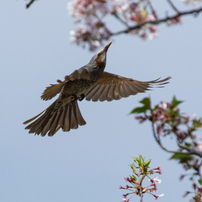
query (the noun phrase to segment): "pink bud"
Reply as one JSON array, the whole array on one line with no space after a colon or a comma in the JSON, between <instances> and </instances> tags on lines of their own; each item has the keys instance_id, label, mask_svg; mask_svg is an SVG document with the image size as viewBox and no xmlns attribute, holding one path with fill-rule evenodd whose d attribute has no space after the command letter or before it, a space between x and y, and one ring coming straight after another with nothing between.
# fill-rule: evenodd
<instances>
[{"instance_id":1,"label":"pink bud","mask_svg":"<svg viewBox=\"0 0 202 202\"><path fill-rule=\"evenodd\" d=\"M162 194L157 196L155 195L153 196L157 199L160 197L164 196L164 194Z\"/></svg>"},{"instance_id":2,"label":"pink bud","mask_svg":"<svg viewBox=\"0 0 202 202\"><path fill-rule=\"evenodd\" d=\"M159 167L155 168L154 169L154 170L158 170L156 173L162 174L161 168Z\"/></svg>"}]
</instances>

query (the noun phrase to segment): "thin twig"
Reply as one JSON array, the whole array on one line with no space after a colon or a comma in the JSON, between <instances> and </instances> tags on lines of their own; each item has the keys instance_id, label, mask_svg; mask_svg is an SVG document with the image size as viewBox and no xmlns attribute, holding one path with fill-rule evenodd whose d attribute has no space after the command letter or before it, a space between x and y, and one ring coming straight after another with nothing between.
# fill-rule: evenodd
<instances>
[{"instance_id":1,"label":"thin twig","mask_svg":"<svg viewBox=\"0 0 202 202\"><path fill-rule=\"evenodd\" d=\"M190 153L188 154L193 154L198 156L201 157L202 157L202 152L198 150L196 150L196 149L192 147L188 147L179 143L178 142L178 146L183 149L184 149Z\"/></svg>"},{"instance_id":2,"label":"thin twig","mask_svg":"<svg viewBox=\"0 0 202 202\"><path fill-rule=\"evenodd\" d=\"M173 150L169 150L164 147L161 142L160 137L157 137L154 126L154 123L152 123L152 129L154 137L156 141L163 150L169 153L173 153L184 154L190 154L188 153L182 152L179 150L175 151Z\"/></svg>"},{"instance_id":3,"label":"thin twig","mask_svg":"<svg viewBox=\"0 0 202 202\"><path fill-rule=\"evenodd\" d=\"M178 13L180 13L180 12L172 2L171 0L167 0L173 9Z\"/></svg>"},{"instance_id":4,"label":"thin twig","mask_svg":"<svg viewBox=\"0 0 202 202\"><path fill-rule=\"evenodd\" d=\"M35 0L30 0L30 2L26 4L26 8L28 9Z\"/></svg>"},{"instance_id":5,"label":"thin twig","mask_svg":"<svg viewBox=\"0 0 202 202\"><path fill-rule=\"evenodd\" d=\"M128 27L129 27L127 22L126 22L118 16L116 12L115 12L110 13L114 16L121 22Z\"/></svg>"},{"instance_id":6,"label":"thin twig","mask_svg":"<svg viewBox=\"0 0 202 202\"><path fill-rule=\"evenodd\" d=\"M166 149L162 144L159 135L158 137L155 131L154 124L153 122L152 124L152 129L154 137L156 141L163 150L169 153L173 153L184 154L192 155L190 154L195 155L201 157L202 157L202 152L193 148L194 147L188 147L179 143L178 142L178 146L182 149L180 150L175 151ZM187 151L188 152L182 152L183 149Z\"/></svg>"},{"instance_id":7,"label":"thin twig","mask_svg":"<svg viewBox=\"0 0 202 202\"><path fill-rule=\"evenodd\" d=\"M142 187L142 181L140 177L142 171L140 169L138 174L139 186L139 192L140 198L140 202L143 202L143 198L142 189L141 185Z\"/></svg>"},{"instance_id":8,"label":"thin twig","mask_svg":"<svg viewBox=\"0 0 202 202\"><path fill-rule=\"evenodd\" d=\"M200 7L200 8L188 11L178 13L174 15L169 17L169 16L166 17L162 19L158 19L153 21L147 21L142 23L129 28L124 30L113 33L111 33L111 36L116 35L127 33L132 32L130 31L139 29L145 25L150 24L156 25L159 24L170 21L170 20L174 20L181 16L187 15L189 14L200 13L202 11L202 7Z\"/></svg>"},{"instance_id":9,"label":"thin twig","mask_svg":"<svg viewBox=\"0 0 202 202\"><path fill-rule=\"evenodd\" d=\"M148 1L150 7L153 15L154 15L155 19L158 19L158 16L157 16L152 4L151 1Z\"/></svg>"}]
</instances>

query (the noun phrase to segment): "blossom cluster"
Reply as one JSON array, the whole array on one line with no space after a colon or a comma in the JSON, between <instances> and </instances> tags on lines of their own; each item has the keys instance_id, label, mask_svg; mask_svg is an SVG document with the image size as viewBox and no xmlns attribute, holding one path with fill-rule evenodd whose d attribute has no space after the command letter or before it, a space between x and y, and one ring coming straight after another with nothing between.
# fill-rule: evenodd
<instances>
[{"instance_id":1,"label":"blossom cluster","mask_svg":"<svg viewBox=\"0 0 202 202\"><path fill-rule=\"evenodd\" d=\"M94 50L101 45L103 45L103 41L108 40L112 41L111 37L122 33L128 34L135 35L145 40L151 40L159 35L157 27L161 20L158 16L157 10L154 8L152 0L109 0L111 1L103 0L72 0L67 6L69 14L75 19L75 23L79 26L74 30L70 31L70 39L74 44L80 45L84 47L88 44L90 50ZM169 25L175 25L181 23L180 12L174 5L170 0L170 7L175 9L176 15L175 17L171 17L167 16L169 18L162 20ZM202 0L180 0L186 4L191 4L196 5ZM109 25L113 19L118 22L116 28L121 30L115 32L110 29L115 26ZM106 20L108 23L107 25Z\"/></svg>"},{"instance_id":2,"label":"blossom cluster","mask_svg":"<svg viewBox=\"0 0 202 202\"><path fill-rule=\"evenodd\" d=\"M103 0L74 0L68 3L68 10L70 15L76 19L75 23L79 24L79 26L76 30L72 30L70 33L71 37L70 38L72 42L85 47L85 43L89 43L90 50L94 50L102 44L103 40L111 40L112 33L104 21L104 18L109 15L115 17L123 26L127 27L131 27L149 21L154 21L157 16L155 10L151 9L149 11L149 5L148 7L149 0L143 0L135 2L132 0L113 0L109 1ZM129 33L133 35L137 35L142 38L151 40L158 35L158 31L154 25L148 25L145 25L138 29L129 31Z\"/></svg>"},{"instance_id":3,"label":"blossom cluster","mask_svg":"<svg viewBox=\"0 0 202 202\"><path fill-rule=\"evenodd\" d=\"M139 157L140 158L132 157L134 161L134 162L131 166L131 167L133 171L133 175L128 177L126 177L124 178L126 182L130 183L130 185L122 186L119 187L119 189L122 189L128 192L125 194L123 194L123 201L125 202L129 202L130 199L136 195L142 197L144 193L145 194L148 193L155 197L157 199L162 196L164 196L164 194L159 195L155 195L154 192L157 191L157 183L161 183L161 179L159 177L151 178L150 175L157 174L155 173L162 174L161 168L159 167L153 169L149 169L149 165L151 160L145 161L144 160L140 154ZM143 186L143 181L145 178L145 177L149 178L149 180L150 184L146 186Z\"/></svg>"},{"instance_id":4,"label":"blossom cluster","mask_svg":"<svg viewBox=\"0 0 202 202\"><path fill-rule=\"evenodd\" d=\"M76 23L82 24L75 30L71 30L70 35L71 35L70 40L78 45L81 45L85 47L85 44L88 43L90 48L90 50L94 50L101 45L102 41L102 40L107 39L106 40L110 38L110 36L109 32L106 27L104 21L103 23L101 19L109 12L108 7L107 1L103 0L72 0L74 1L68 3L68 9L69 13L72 17L76 18Z\"/></svg>"},{"instance_id":5,"label":"blossom cluster","mask_svg":"<svg viewBox=\"0 0 202 202\"><path fill-rule=\"evenodd\" d=\"M142 115L134 117L141 123L142 123L147 120L149 120L153 122L151 123L155 123L157 132L160 136L164 137L168 135L175 135L178 143L181 143L188 139L191 140L192 146L196 147L198 150L202 151L202 142L200 142L200 138L196 135L194 133L197 129L202 127L202 122L201 118L197 119L195 114L190 115L185 115L181 113L179 108L177 106L183 101L179 101L174 97L172 101L173 102L160 102L160 104L156 105L153 109L151 108Z\"/></svg>"},{"instance_id":6,"label":"blossom cluster","mask_svg":"<svg viewBox=\"0 0 202 202\"><path fill-rule=\"evenodd\" d=\"M131 113L135 113L142 114L135 117L141 124L147 120L152 122L154 136L158 144L166 151L173 153L172 157L170 159L178 160L183 167L186 171L188 170L193 172L193 176L189 178L192 183L194 190L195 196L192 198L198 198L202 197L202 178L201 174L202 162L201 158L202 156L202 141L200 137L196 134L197 130L202 127L202 118L197 119L195 114L189 116L184 114L180 112L179 105L182 101L177 100L175 96L171 102L161 102L152 109L151 104L150 98L145 98L140 102L144 106L135 108ZM179 147L179 148L174 151L167 149L162 145L161 139L168 136L174 136ZM201 179L198 186L195 182L196 177ZM185 174L180 177L181 181L187 175ZM200 200L194 200L198 202ZM188 193L193 193L191 192L185 192Z\"/></svg>"}]
</instances>

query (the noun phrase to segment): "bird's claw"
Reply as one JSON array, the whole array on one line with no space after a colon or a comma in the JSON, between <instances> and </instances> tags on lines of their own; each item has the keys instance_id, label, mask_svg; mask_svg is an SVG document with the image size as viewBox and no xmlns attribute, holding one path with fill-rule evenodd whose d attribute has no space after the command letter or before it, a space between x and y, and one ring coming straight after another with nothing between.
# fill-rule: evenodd
<instances>
[{"instance_id":1,"label":"bird's claw","mask_svg":"<svg viewBox=\"0 0 202 202\"><path fill-rule=\"evenodd\" d=\"M82 101L85 97L84 93L83 95L82 93L78 98L76 95L72 95L71 98L71 103L72 103L76 100Z\"/></svg>"},{"instance_id":2,"label":"bird's claw","mask_svg":"<svg viewBox=\"0 0 202 202\"><path fill-rule=\"evenodd\" d=\"M78 99L76 95L72 95L71 98L71 103L72 103L76 100Z\"/></svg>"},{"instance_id":3,"label":"bird's claw","mask_svg":"<svg viewBox=\"0 0 202 202\"><path fill-rule=\"evenodd\" d=\"M80 101L82 101L85 97L85 95L83 94L81 94L78 99Z\"/></svg>"}]
</instances>

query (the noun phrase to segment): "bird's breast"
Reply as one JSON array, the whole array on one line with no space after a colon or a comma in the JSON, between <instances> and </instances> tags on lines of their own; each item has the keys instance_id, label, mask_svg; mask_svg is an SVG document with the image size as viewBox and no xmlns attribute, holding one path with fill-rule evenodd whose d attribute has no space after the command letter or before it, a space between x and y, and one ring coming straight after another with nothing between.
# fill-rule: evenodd
<instances>
[{"instance_id":1,"label":"bird's breast","mask_svg":"<svg viewBox=\"0 0 202 202\"><path fill-rule=\"evenodd\" d=\"M62 97L64 98L72 95L76 95L78 98L81 94L85 94L90 88L94 83L94 81L92 80L78 79L80 80L69 81L66 83L63 89L62 93Z\"/></svg>"}]
</instances>

